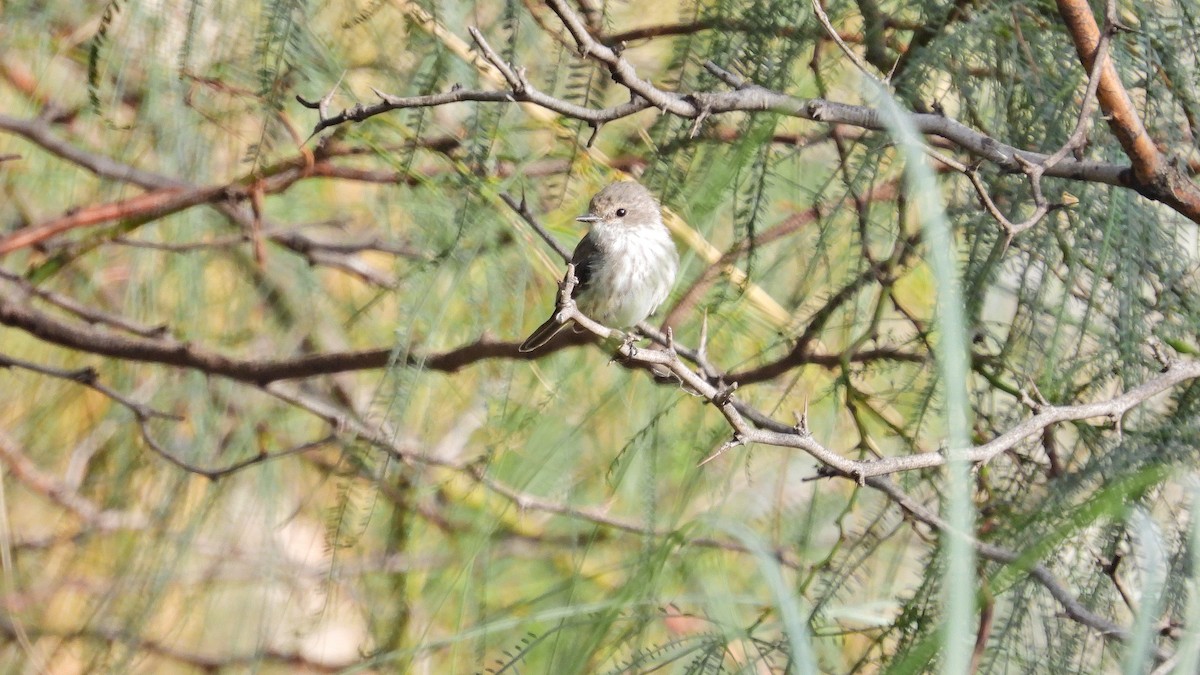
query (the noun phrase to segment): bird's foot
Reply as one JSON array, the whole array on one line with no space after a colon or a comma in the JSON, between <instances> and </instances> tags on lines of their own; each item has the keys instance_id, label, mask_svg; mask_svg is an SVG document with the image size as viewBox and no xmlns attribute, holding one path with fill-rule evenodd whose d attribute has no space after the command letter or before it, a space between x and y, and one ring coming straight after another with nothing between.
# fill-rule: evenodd
<instances>
[{"instance_id":1,"label":"bird's foot","mask_svg":"<svg viewBox=\"0 0 1200 675\"><path fill-rule=\"evenodd\" d=\"M622 333L621 343L609 362L627 362L634 358L640 350L633 344L642 339L643 336L635 332Z\"/></svg>"},{"instance_id":2,"label":"bird's foot","mask_svg":"<svg viewBox=\"0 0 1200 675\"><path fill-rule=\"evenodd\" d=\"M626 349L629 357L633 357L637 355L638 349L634 344L645 337L635 330L625 333L622 342L622 348Z\"/></svg>"}]
</instances>

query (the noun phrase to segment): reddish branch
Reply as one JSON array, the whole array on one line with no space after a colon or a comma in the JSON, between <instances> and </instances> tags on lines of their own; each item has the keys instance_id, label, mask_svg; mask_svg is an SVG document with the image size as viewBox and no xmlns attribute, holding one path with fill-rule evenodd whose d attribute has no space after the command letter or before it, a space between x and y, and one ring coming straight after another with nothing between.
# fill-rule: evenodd
<instances>
[{"instance_id":1,"label":"reddish branch","mask_svg":"<svg viewBox=\"0 0 1200 675\"><path fill-rule=\"evenodd\" d=\"M1133 178L1129 185L1149 198L1165 203L1192 220L1200 223L1200 187L1182 170L1161 153L1143 125L1134 103L1122 84L1111 58L1102 68L1097 94L1100 105L1112 132L1131 161ZM1088 71L1092 69L1101 39L1101 31L1087 0L1057 0L1057 5L1081 61ZM1111 15L1105 30L1110 32L1116 30Z\"/></svg>"},{"instance_id":2,"label":"reddish branch","mask_svg":"<svg viewBox=\"0 0 1200 675\"><path fill-rule=\"evenodd\" d=\"M23 228L0 240L0 256L18 249L35 245L74 229L96 225L117 220L134 220L149 221L221 198L224 187L207 187L189 190L167 188L143 194L126 200L86 207L38 225Z\"/></svg>"},{"instance_id":3,"label":"reddish branch","mask_svg":"<svg viewBox=\"0 0 1200 675\"><path fill-rule=\"evenodd\" d=\"M269 177L259 180L247 177L230 184L189 188L174 186L160 188L132 198L116 202L87 207L40 224L25 227L0 240L0 255L42 243L56 236L74 229L118 221L148 222L202 204L212 204L250 199L259 191L270 194L281 192L305 176L339 177L371 182L399 182L402 178L394 172L366 172L334 166L325 161L308 166L302 156L277 169Z\"/></svg>"},{"instance_id":4,"label":"reddish branch","mask_svg":"<svg viewBox=\"0 0 1200 675\"><path fill-rule=\"evenodd\" d=\"M178 211L191 205L208 204L250 233L253 226L253 214L238 203L248 197L250 189L259 177L249 176L223 185L199 186L171 177L124 164L106 156L86 151L55 133L50 120L45 118L21 119L0 114L0 129L22 137L54 155L104 178L138 186L161 196L136 198L79 212L87 216L87 222L73 220L78 214L72 214L22 230L6 239L10 250L42 241L54 235L50 231L61 232L80 227L151 214L156 199L172 200L168 195L177 194L178 203L168 204L157 216ZM329 160L343 154L353 154L356 150L322 145L314 154L316 162L312 164L307 156L299 155L262 170L263 190L268 194L282 192L300 180L311 177L328 177L370 182L411 182L413 177L397 172L364 172L335 165ZM413 253L398 246L376 242L355 250L320 243L299 234L292 228L270 227L269 240L304 256L313 264L324 264L351 272L374 283L379 281L363 271L354 256L363 250L373 250L409 256ZM438 152L448 152L455 147L453 140L437 139L428 148ZM41 236L30 236L30 232L43 232ZM29 237L23 243L15 237Z\"/></svg>"},{"instance_id":5,"label":"reddish branch","mask_svg":"<svg viewBox=\"0 0 1200 675\"><path fill-rule=\"evenodd\" d=\"M119 530L138 530L147 527L149 520L144 514L136 511L121 511L103 508L83 496L74 488L38 467L15 441L4 434L0 434L0 463L5 471L31 491L42 496L71 513L91 528L104 532Z\"/></svg>"}]
</instances>

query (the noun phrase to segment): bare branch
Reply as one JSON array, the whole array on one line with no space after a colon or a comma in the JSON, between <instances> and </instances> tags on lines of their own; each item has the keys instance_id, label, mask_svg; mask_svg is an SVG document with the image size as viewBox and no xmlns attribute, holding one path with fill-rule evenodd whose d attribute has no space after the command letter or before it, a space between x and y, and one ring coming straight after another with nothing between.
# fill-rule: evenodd
<instances>
[{"instance_id":1,"label":"bare branch","mask_svg":"<svg viewBox=\"0 0 1200 675\"><path fill-rule=\"evenodd\" d=\"M886 128L877 110L870 107L839 103L823 99L801 99L753 85L742 84L733 91L696 93L689 96L644 96L653 86L646 82L631 91L635 95L630 102L607 108L588 108L544 94L524 81L524 91L457 90L432 96L399 97L382 94L383 102L372 106L357 106L317 122L320 129L352 121L359 121L396 109L434 106L463 101L502 103L530 102L563 115L597 125L617 120L653 107L656 100L664 105L666 111L690 119L736 112L768 111L797 118L876 131ZM1004 172L1024 172L1026 166L1042 164L1049 158L1049 154L1015 148L941 114L929 113L910 113L910 120L921 133L942 138L962 150L994 164ZM1103 162L1065 158L1046 168L1043 175L1134 188L1155 199L1135 182L1127 167ZM627 62L589 37L584 40L590 54L601 53L605 56L627 66ZM1185 215L1200 223L1200 207L1193 211L1180 210ZM303 101L305 105L316 108L318 103Z\"/></svg>"},{"instance_id":2,"label":"bare branch","mask_svg":"<svg viewBox=\"0 0 1200 675\"><path fill-rule=\"evenodd\" d=\"M132 400L98 381L98 374L93 368L84 368L76 370L65 370L42 365L0 354L0 368L17 368L82 385L100 393L131 411L138 420L157 419L180 420L179 416L169 413L156 410L149 406Z\"/></svg>"},{"instance_id":3,"label":"bare branch","mask_svg":"<svg viewBox=\"0 0 1200 675\"><path fill-rule=\"evenodd\" d=\"M811 4L815 14L829 38L833 41L852 63L868 78L874 81L881 87L887 88L885 79L874 73L865 61L845 43L833 26L823 8L820 0L811 0Z\"/></svg>"},{"instance_id":4,"label":"bare branch","mask_svg":"<svg viewBox=\"0 0 1200 675\"><path fill-rule=\"evenodd\" d=\"M1074 620L1097 630L1105 637L1125 641L1129 636L1129 631L1118 624L1091 611L1070 592L1064 583L1060 581L1042 563L1034 562L1027 569L1027 574L1050 593L1064 608L1067 614ZM898 506L915 519L939 531L945 531L949 526L943 519L914 500L902 491L889 479L882 477L866 478L866 484L887 494ZM983 542L970 535L965 535L982 558L1008 564L1024 561L1021 553ZM1159 650L1160 657L1167 656L1164 650Z\"/></svg>"},{"instance_id":5,"label":"bare branch","mask_svg":"<svg viewBox=\"0 0 1200 675\"><path fill-rule=\"evenodd\" d=\"M559 256L565 262L570 260L571 252L554 238L541 224L536 217L529 209L524 194L519 202L507 193L501 193L500 198L528 224L532 227L535 231Z\"/></svg>"},{"instance_id":6,"label":"bare branch","mask_svg":"<svg viewBox=\"0 0 1200 675\"><path fill-rule=\"evenodd\" d=\"M106 178L130 183L151 191L151 196L145 195L108 206L68 215L61 218L13 233L4 239L10 249L37 243L69 229L135 216L145 218L156 217L200 204L208 204L239 225L246 234L253 230L253 214L233 203L248 196L248 189L244 180L233 181L223 186L198 187L179 180L126 165L101 155L85 151L58 137L45 119L20 120L0 114L0 130L18 134L57 156ZM365 177L328 167L327 161L312 165L304 156L284 161L273 169L264 189L269 193L285 190L299 180L310 177L341 177L358 181ZM359 261L346 259L358 251L337 251L329 248L328 253L307 255L311 263L335 265L377 284L382 278L377 275L366 274ZM269 239L286 248L305 254L325 247L286 228L268 224ZM386 246L378 249L390 252Z\"/></svg>"},{"instance_id":7,"label":"bare branch","mask_svg":"<svg viewBox=\"0 0 1200 675\"><path fill-rule=\"evenodd\" d=\"M0 431L0 461L6 470L29 489L65 509L85 523L88 528L102 532L122 530L139 530L148 526L149 521L146 515L140 512L103 509L81 495L68 485L41 470L18 446L16 442L6 434Z\"/></svg>"},{"instance_id":8,"label":"bare branch","mask_svg":"<svg viewBox=\"0 0 1200 675\"><path fill-rule=\"evenodd\" d=\"M609 108L593 109L549 96L530 86L520 93L508 91L455 89L441 94L407 97L400 97L376 91L381 101L370 106L357 105L332 116L320 118L313 133L318 133L327 128L349 122L360 122L380 114L399 109L430 107L465 101L488 103L509 103L528 102L566 116L594 123L601 123L623 118L652 107L647 101L637 100ZM303 105L316 109L319 105L297 96L297 100Z\"/></svg>"},{"instance_id":9,"label":"bare branch","mask_svg":"<svg viewBox=\"0 0 1200 675\"><path fill-rule=\"evenodd\" d=\"M190 473L202 476L213 481L238 472L249 467L290 456L301 454L329 445L336 440L335 436L330 435L289 448L272 452L263 451L245 459L233 462L225 466L214 468L208 468L186 461L165 448L151 435L145 420L139 420L139 424L144 440L153 452L177 467Z\"/></svg>"},{"instance_id":10,"label":"bare branch","mask_svg":"<svg viewBox=\"0 0 1200 675\"><path fill-rule=\"evenodd\" d=\"M67 296L37 287L17 275L0 268L0 278L18 287L24 294L34 296L71 313L92 324L107 325L143 337L158 337L167 333L167 326L162 324L154 326L143 326L119 315L103 312Z\"/></svg>"},{"instance_id":11,"label":"bare branch","mask_svg":"<svg viewBox=\"0 0 1200 675\"><path fill-rule=\"evenodd\" d=\"M563 0L547 0L547 3L563 22L578 46L580 55L600 62L607 67L614 81L626 87L637 97L644 99L660 110L691 118L697 117L701 112L696 105L678 94L660 89L648 81L641 78L631 64L612 48L602 44L592 37L587 28Z\"/></svg>"}]
</instances>

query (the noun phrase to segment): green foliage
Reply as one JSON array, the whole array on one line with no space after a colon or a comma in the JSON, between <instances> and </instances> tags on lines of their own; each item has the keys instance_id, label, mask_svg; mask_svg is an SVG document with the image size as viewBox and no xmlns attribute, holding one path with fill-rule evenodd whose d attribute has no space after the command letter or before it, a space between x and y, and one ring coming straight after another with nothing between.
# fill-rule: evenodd
<instances>
[{"instance_id":1,"label":"green foliage","mask_svg":"<svg viewBox=\"0 0 1200 675\"><path fill-rule=\"evenodd\" d=\"M681 278L668 305L678 343L695 348L706 329L708 359L742 383L736 398L786 429L803 410L815 439L844 457L863 460L944 450L949 407L969 405L971 445L986 443L1046 408L1112 399L1163 370L1150 344L1168 344L1181 359L1198 353L1197 225L1125 187L1047 176L1040 187L1055 208L1034 227L1009 238L963 174L947 170L921 189L903 183L906 158L892 135L799 120L777 111L715 115L699 122L652 109L598 127L524 104L468 103L393 111L307 137L318 112L295 102L331 95L329 112L376 103L370 88L402 97L502 86L462 48L473 25L542 92L589 109L623 104L631 95L605 67L583 57L548 6L514 0L412 3L268 1L252 6L215 2L10 3L0 33L0 116L45 122L64 144L189 187L221 186L238 196L174 213L136 212L73 229L0 257L0 292L103 336L139 334L34 298L9 277L143 327L161 326L180 346L258 362L383 351L387 365L262 383L51 343L44 333L0 326L0 446L7 510L3 668L114 672L331 670L526 673L929 672L947 666L944 593L953 586L943 533L925 526L874 486L828 475L804 452L739 446L698 467L731 439L726 418L688 390L610 361L609 348L583 345L520 361L496 343L516 341L550 309L561 262L499 196L519 199L569 249L583 233L572 220L601 185L632 172L680 219ZM973 615L957 629L973 640L989 616L976 673L1145 671L1163 654L1197 644L1195 476L1200 436L1200 384L1187 381L1124 413L1055 423L966 475L923 469L889 477L916 504L944 515L954 487L973 499L976 540L1014 554L974 563ZM937 111L1009 145L1051 153L1070 138L1087 79L1053 2L826 2L830 18L907 109ZM762 88L877 106L860 73L824 35L808 0L698 0L678 3L569 2L598 36L658 25L662 34L628 40L621 53L654 85L681 93L730 90L704 63L708 61ZM1183 164L1196 162L1200 15L1187 0L1121 4L1111 55L1153 138ZM9 131L0 134L0 185L3 234L161 189L111 175ZM929 263L943 253L960 279L970 372L955 383L939 372L949 343L936 297L950 278ZM981 161L975 169L998 208L1016 223L1035 211L1030 180ZM1033 569L1042 570L1090 612L1131 631L1128 644L1072 617ZM1080 158L1125 165L1129 160L1097 112ZM927 196L943 206L950 237L934 252L922 227ZM88 386L87 368L118 395L172 415L146 418ZM62 378L10 364L7 358L78 373ZM133 523L118 527L62 495ZM215 479L201 473L242 462L248 466ZM941 143L936 150L969 164L976 159ZM473 348L489 355L445 365Z\"/></svg>"},{"instance_id":2,"label":"green foliage","mask_svg":"<svg viewBox=\"0 0 1200 675\"><path fill-rule=\"evenodd\" d=\"M121 3L117 0L111 0L105 7L98 27L89 44L88 53L87 84L89 101L94 111L100 114L101 104L99 90L101 86L100 78L101 56L101 51L108 41L108 33L116 14L120 11Z\"/></svg>"}]
</instances>

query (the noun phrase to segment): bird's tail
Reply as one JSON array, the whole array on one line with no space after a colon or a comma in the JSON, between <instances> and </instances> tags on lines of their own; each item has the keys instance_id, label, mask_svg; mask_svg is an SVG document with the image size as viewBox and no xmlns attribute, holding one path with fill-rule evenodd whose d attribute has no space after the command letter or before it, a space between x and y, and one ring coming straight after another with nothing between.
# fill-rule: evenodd
<instances>
[{"instance_id":1,"label":"bird's tail","mask_svg":"<svg viewBox=\"0 0 1200 675\"><path fill-rule=\"evenodd\" d=\"M556 320L557 310L549 319L538 327L519 347L519 352L529 352L538 349L547 343L557 334L571 322L560 323Z\"/></svg>"}]
</instances>

